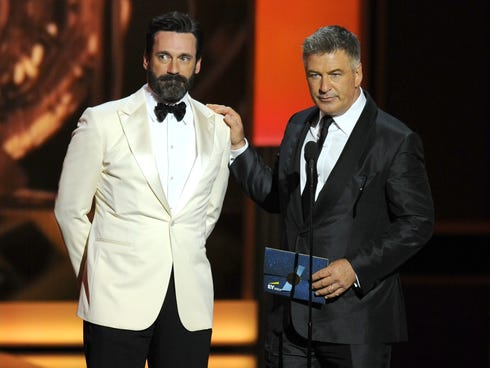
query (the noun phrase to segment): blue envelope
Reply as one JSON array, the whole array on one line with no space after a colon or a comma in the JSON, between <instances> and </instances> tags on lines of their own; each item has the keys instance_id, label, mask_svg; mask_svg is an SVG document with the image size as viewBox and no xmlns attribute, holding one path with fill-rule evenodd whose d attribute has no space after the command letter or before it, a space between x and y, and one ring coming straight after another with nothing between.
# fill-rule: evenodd
<instances>
[{"instance_id":1,"label":"blue envelope","mask_svg":"<svg viewBox=\"0 0 490 368\"><path fill-rule=\"evenodd\" d=\"M264 291L298 300L309 301L309 269L310 255L266 247L264 255ZM327 266L330 261L326 258L313 256L312 267L313 273ZM326 302L323 296L316 296L312 292L312 302L322 304Z\"/></svg>"}]
</instances>

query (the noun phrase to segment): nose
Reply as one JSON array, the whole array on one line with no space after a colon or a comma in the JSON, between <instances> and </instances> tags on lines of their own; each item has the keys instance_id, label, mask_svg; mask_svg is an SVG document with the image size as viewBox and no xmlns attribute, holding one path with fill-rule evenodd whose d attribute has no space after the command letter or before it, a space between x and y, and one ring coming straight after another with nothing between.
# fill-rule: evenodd
<instances>
[{"instance_id":1,"label":"nose","mask_svg":"<svg viewBox=\"0 0 490 368\"><path fill-rule=\"evenodd\" d=\"M169 64L168 63L167 73L170 74L179 74L179 69L177 60L171 60Z\"/></svg>"},{"instance_id":2,"label":"nose","mask_svg":"<svg viewBox=\"0 0 490 368\"><path fill-rule=\"evenodd\" d=\"M319 92L323 94L329 92L327 91L331 88L331 84L329 82L328 78L323 77L322 79L321 77L320 89L319 87Z\"/></svg>"}]
</instances>

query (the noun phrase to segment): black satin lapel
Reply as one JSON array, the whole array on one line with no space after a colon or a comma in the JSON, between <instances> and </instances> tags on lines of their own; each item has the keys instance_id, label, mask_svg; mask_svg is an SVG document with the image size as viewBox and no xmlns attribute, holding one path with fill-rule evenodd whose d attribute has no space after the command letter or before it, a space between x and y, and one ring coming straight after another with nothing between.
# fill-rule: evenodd
<instances>
[{"instance_id":1,"label":"black satin lapel","mask_svg":"<svg viewBox=\"0 0 490 368\"><path fill-rule=\"evenodd\" d=\"M367 153L369 147L370 135L373 131L375 121L377 113L377 107L366 93L367 100L366 105L345 146L327 181L320 192L314 208L314 212L320 211L320 213L324 212L326 208L333 206L339 198L341 193L344 189L348 181L355 173L355 169L358 164ZM319 218L314 215L313 218Z\"/></svg>"}]
</instances>

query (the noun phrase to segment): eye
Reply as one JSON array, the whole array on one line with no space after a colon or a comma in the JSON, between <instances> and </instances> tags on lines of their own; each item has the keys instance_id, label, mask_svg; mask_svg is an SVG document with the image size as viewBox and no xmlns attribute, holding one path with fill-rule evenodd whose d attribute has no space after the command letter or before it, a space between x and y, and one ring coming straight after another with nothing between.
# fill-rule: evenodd
<instances>
[{"instance_id":1,"label":"eye","mask_svg":"<svg viewBox=\"0 0 490 368\"><path fill-rule=\"evenodd\" d=\"M183 55L179 56L179 59L184 62L186 62L186 63L191 61L192 59L193 58L189 55Z\"/></svg>"},{"instance_id":2,"label":"eye","mask_svg":"<svg viewBox=\"0 0 490 368\"><path fill-rule=\"evenodd\" d=\"M165 53L160 53L162 54L158 54L157 57L159 60L165 63L168 63L171 59L170 55Z\"/></svg>"},{"instance_id":3,"label":"eye","mask_svg":"<svg viewBox=\"0 0 490 368\"><path fill-rule=\"evenodd\" d=\"M311 79L317 79L321 78L321 75L318 73L313 72L309 72L308 74L308 78Z\"/></svg>"}]
</instances>

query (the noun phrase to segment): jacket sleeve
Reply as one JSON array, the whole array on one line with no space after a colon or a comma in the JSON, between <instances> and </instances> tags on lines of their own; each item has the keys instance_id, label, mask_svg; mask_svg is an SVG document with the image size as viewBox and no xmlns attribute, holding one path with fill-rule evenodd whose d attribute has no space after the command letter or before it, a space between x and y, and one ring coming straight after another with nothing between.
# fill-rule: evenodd
<instances>
[{"instance_id":1,"label":"jacket sleeve","mask_svg":"<svg viewBox=\"0 0 490 368\"><path fill-rule=\"evenodd\" d=\"M389 219L389 225L385 232L362 246L357 253L348 257L359 279L363 293L368 291L384 278L395 271L406 261L424 246L433 234L434 212L432 198L424 161L422 142L416 133L410 133L403 140L393 159L389 164L387 179L385 185L385 198Z\"/></svg>"},{"instance_id":2,"label":"jacket sleeve","mask_svg":"<svg viewBox=\"0 0 490 368\"><path fill-rule=\"evenodd\" d=\"M80 273L80 267L91 226L89 216L97 186L102 171L103 141L94 119L91 109L87 109L81 117L73 134L63 164L54 211L55 215L76 274Z\"/></svg>"},{"instance_id":3,"label":"jacket sleeve","mask_svg":"<svg viewBox=\"0 0 490 368\"><path fill-rule=\"evenodd\" d=\"M278 188L277 172L278 158L273 169L266 165L255 149L250 144L247 149L235 159L230 166L230 170L234 178L238 182L245 193L262 208L267 211L273 213L280 213L280 206Z\"/></svg>"}]
</instances>

